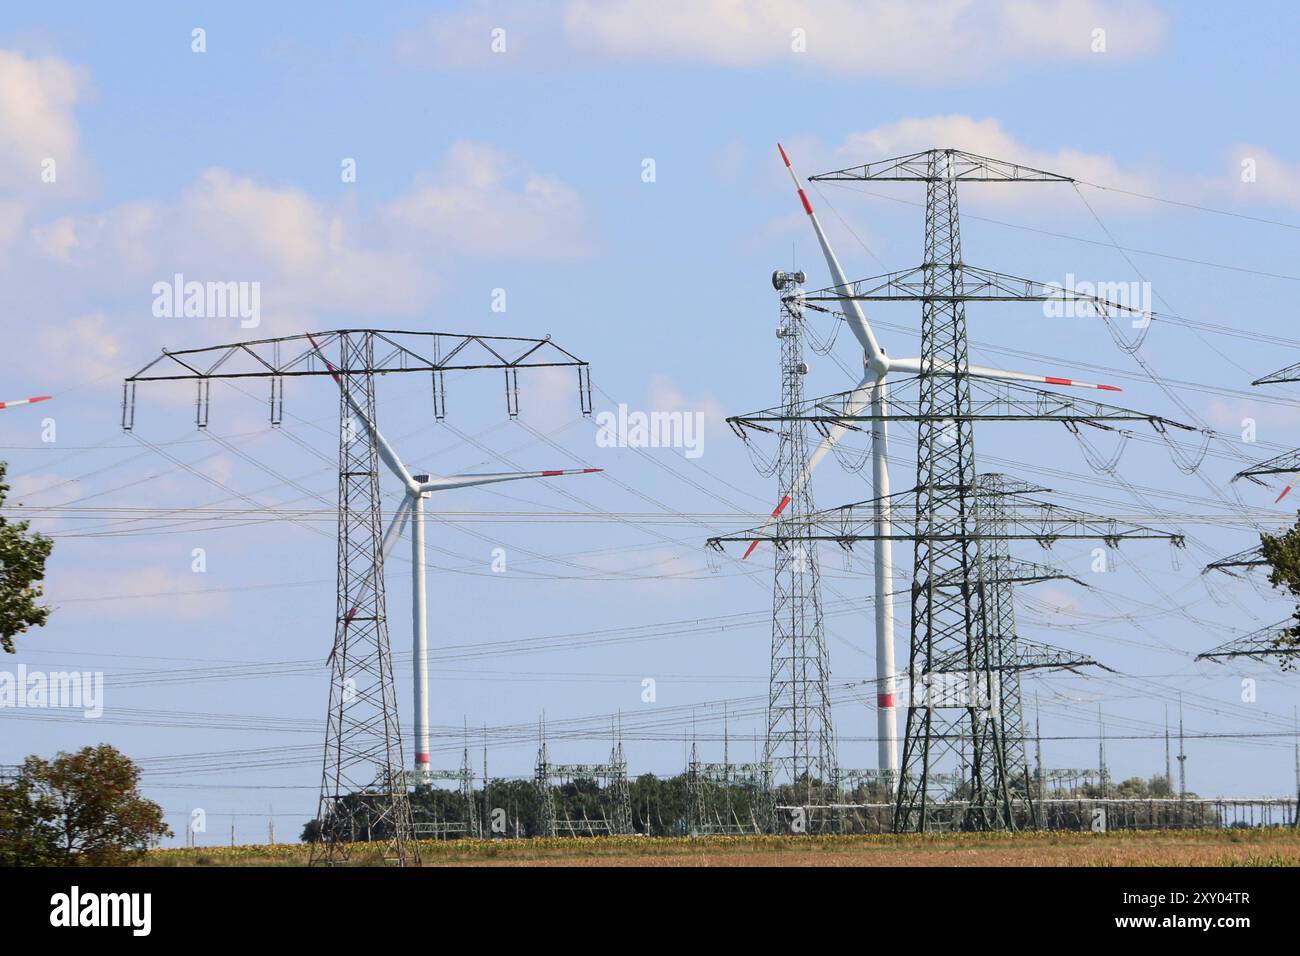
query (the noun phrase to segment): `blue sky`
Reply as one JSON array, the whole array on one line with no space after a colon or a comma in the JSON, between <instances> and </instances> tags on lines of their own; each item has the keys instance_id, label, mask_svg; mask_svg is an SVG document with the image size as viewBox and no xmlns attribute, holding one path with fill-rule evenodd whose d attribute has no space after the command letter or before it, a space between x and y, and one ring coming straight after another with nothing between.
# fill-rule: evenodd
<instances>
[{"instance_id":1,"label":"blue sky","mask_svg":"<svg viewBox=\"0 0 1300 956\"><path fill-rule=\"evenodd\" d=\"M13 485L8 505L57 538L47 592L56 614L0 666L104 671L107 683L103 718L9 711L0 762L106 740L139 759L178 833L193 807L209 812L208 841L261 838L272 810L283 838L314 810L334 599L332 525L191 515L180 526L129 520L128 508L235 508L197 470L270 507L304 495L333 496L335 400L323 381L289 387L285 428L318 455L268 428L261 390L214 387L211 431L256 459L258 468L192 427L189 394L141 387L136 433L192 467L185 469L119 431L120 381L166 347L180 348L316 329L365 326L553 337L593 364L598 406L703 413L705 451L600 449L563 376L525 380L523 423L506 423L496 376L453 381L449 425L433 425L424 380L381 382L380 424L410 464L445 471L596 464L609 476L459 493L432 524L435 761L457 763L463 725L490 728L492 773L529 774L536 749L526 730L541 714L573 735L551 746L556 759L594 761L606 753L609 715L622 712L633 771L678 772L693 718L706 752L719 750L724 700L734 739L760 733L766 687L770 562L706 561L702 540L769 510L776 494L721 419L774 404L780 395L771 269L797 264L817 289L829 280L774 148L780 139L804 176L932 146L954 146L1069 174L1091 185L969 186L962 194L966 262L1045 280L1150 281L1160 310L1207 326L1156 323L1139 353L1163 388L1095 322L1045 319L1035 306L971 306L972 354L978 362L1122 384L1117 403L1219 430L1198 475L1183 475L1160 444L1131 441L1119 465L1124 482L1091 471L1076 442L1057 425L990 426L977 436L982 464L1050 485L1068 506L1180 524L1193 542L1174 562L1163 545L1134 546L1091 591L1044 584L1019 595L1022 633L1096 655L1121 675L1035 677L1049 766L1095 766L1097 706L1106 717L1112 773L1149 775L1163 768L1163 712L1183 695L1190 786L1201 793L1284 794L1293 790L1292 738L1231 735L1290 732L1295 682L1262 665L1194 664L1195 653L1289 613L1265 583L1201 577L1199 567L1291 517L1270 490L1227 481L1242 465L1300 445L1295 389L1250 389L1252 378L1298 360L1289 306L1300 243L1300 223L1300 143L1289 116L1297 30L1284 4L1232 10L1138 2L758 3L578 3L312 6L134 4L129 15L89 2L0 12L0 295L10 348L2 400L52 392L50 404L4 411L0 434ZM883 182L864 192L822 183L811 194L852 278L920 262L921 187ZM874 676L869 558L824 554L828 601L850 609L829 620L833 677L845 686ZM255 334L228 318L155 319L151 286L179 271L192 279L260 282L263 315ZM872 765L871 688L857 687L836 705L842 764ZM916 310L897 304L872 311L891 354L915 354ZM869 480L828 463L814 489L824 507L870 496ZM408 584L393 570L388 603L400 675L409 681ZM838 363L810 354L809 393L837 392L853 384ZM1087 577L1092 546L1060 544L1045 559ZM895 487L909 485L915 448L904 428L893 445ZM550 637L559 648L482 648L484 643ZM518 513L574 511L564 522L525 522ZM834 355L852 369L852 336L839 334ZM1231 212L1231 216L1130 196L1131 192ZM495 547L510 556L507 574L489 570ZM1258 679L1256 702L1243 703L1241 677ZM1258 442L1240 442L1243 418L1257 421ZM191 572L193 548L206 549L208 572ZM291 476L303 487L278 487L263 467ZM641 701L643 678L657 680L657 702ZM492 29L505 29L506 52L491 53ZM507 290L506 312L491 310L493 289ZM1112 249L1089 205L1129 256Z\"/></svg>"}]
</instances>

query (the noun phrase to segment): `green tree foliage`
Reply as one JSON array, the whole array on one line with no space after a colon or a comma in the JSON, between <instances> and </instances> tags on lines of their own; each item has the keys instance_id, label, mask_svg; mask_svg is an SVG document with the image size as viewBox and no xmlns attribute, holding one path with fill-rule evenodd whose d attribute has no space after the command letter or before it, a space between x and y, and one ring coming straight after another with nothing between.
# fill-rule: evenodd
<instances>
[{"instance_id":1,"label":"green tree foliage","mask_svg":"<svg viewBox=\"0 0 1300 956\"><path fill-rule=\"evenodd\" d=\"M109 745L101 745L70 753L59 753L52 762L33 756L27 758L13 783L0 784L0 865L122 865L140 858L147 849L172 832L164 822L162 808L138 794L140 771L130 759Z\"/></svg>"},{"instance_id":2,"label":"green tree foliage","mask_svg":"<svg viewBox=\"0 0 1300 956\"><path fill-rule=\"evenodd\" d=\"M45 563L52 550L53 540L38 533L28 534L28 521L10 522L0 514L0 646L7 652L14 653L13 638L34 626L42 626L48 620L50 609L37 603L43 592L41 584L45 574ZM4 504L10 486L4 481L8 465L0 461L0 508Z\"/></svg>"},{"instance_id":3,"label":"green tree foliage","mask_svg":"<svg viewBox=\"0 0 1300 956\"><path fill-rule=\"evenodd\" d=\"M1269 582L1276 588L1284 591L1294 599L1300 600L1300 519L1291 528L1279 535L1261 534L1261 548L1265 561L1270 566ZM1292 615L1297 622L1276 640L1275 645L1280 649L1292 649L1300 647L1300 603ZM1283 659L1283 669L1290 669L1294 667L1293 661Z\"/></svg>"}]
</instances>

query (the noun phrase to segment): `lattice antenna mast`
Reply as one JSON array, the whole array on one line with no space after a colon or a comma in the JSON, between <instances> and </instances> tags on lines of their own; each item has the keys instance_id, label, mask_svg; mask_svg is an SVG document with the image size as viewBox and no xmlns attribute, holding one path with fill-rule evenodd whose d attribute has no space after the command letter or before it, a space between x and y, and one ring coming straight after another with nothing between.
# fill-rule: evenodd
<instances>
[{"instance_id":1,"label":"lattice antenna mast","mask_svg":"<svg viewBox=\"0 0 1300 956\"><path fill-rule=\"evenodd\" d=\"M418 845L414 842L387 624L379 488L379 457L393 454L377 437L374 379L377 374L421 372L431 375L434 419L446 417L446 372L497 369L505 373L507 415L519 414L517 371L522 368L576 367L580 405L585 415L591 408L589 365L549 340L371 329L348 329L166 352L123 383L122 424L126 431L135 427L135 395L140 382L189 380L197 383L196 426L208 426L210 388L213 380L269 379L271 425L282 423L285 377L332 377L339 387L338 559L334 638L329 659L331 678L318 818L322 839L312 847L312 863L336 865L347 861L350 843L365 834L380 834L387 842L386 857L397 864L418 863Z\"/></svg>"},{"instance_id":2,"label":"lattice antenna mast","mask_svg":"<svg viewBox=\"0 0 1300 956\"><path fill-rule=\"evenodd\" d=\"M771 764L778 780L802 785L829 784L835 777L835 743L829 684L829 660L825 642L817 548L814 543L796 542L776 550L774 578L768 721L764 763ZM774 272L772 284L781 295L781 318L777 333L781 347L782 407L794 410L803 402L803 381L808 369L803 357L801 300L803 273ZM807 468L809 453L805 424L790 420L781 427L776 471L782 489L789 489L789 498L781 503L778 529L814 511L809 484L797 481Z\"/></svg>"}]
</instances>

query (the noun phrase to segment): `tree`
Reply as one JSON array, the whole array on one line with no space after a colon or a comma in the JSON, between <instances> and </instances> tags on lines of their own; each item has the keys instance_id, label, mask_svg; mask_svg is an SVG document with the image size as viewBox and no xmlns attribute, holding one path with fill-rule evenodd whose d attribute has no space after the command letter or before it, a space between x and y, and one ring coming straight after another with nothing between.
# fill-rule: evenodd
<instances>
[{"instance_id":1,"label":"tree","mask_svg":"<svg viewBox=\"0 0 1300 956\"><path fill-rule=\"evenodd\" d=\"M43 626L49 618L50 608L36 603L43 593L41 583L45 574L45 565L54 544L51 539L38 533L28 533L29 522L23 521L11 523L0 514L0 645L7 653L14 653L13 638L34 626ZM4 481L8 465L0 461L0 508L4 504L10 486Z\"/></svg>"},{"instance_id":2,"label":"tree","mask_svg":"<svg viewBox=\"0 0 1300 956\"><path fill-rule=\"evenodd\" d=\"M1261 550L1265 561L1270 568L1269 581L1274 587L1287 593L1294 599L1300 600L1300 519L1291 528L1279 535L1261 534ZM1273 644L1280 650L1294 650L1300 647L1300 604L1292 614L1297 623L1286 630ZM1283 657L1284 669L1292 665Z\"/></svg>"},{"instance_id":3,"label":"tree","mask_svg":"<svg viewBox=\"0 0 1300 956\"><path fill-rule=\"evenodd\" d=\"M109 745L102 744L70 754L60 752L52 762L33 755L27 758L13 783L0 785L0 865L122 865L139 859L149 847L173 833L164 822L162 807L138 794L140 771L130 759Z\"/></svg>"}]
</instances>

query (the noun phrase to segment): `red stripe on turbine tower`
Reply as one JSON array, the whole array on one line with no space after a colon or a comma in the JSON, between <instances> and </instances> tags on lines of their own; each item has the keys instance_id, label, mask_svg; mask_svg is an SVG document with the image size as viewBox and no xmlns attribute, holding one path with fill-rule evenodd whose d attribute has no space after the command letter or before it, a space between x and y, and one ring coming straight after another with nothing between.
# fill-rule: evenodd
<instances>
[{"instance_id":1,"label":"red stripe on turbine tower","mask_svg":"<svg viewBox=\"0 0 1300 956\"><path fill-rule=\"evenodd\" d=\"M891 708L895 706L895 694L879 694L877 702L879 707L884 708Z\"/></svg>"}]
</instances>

